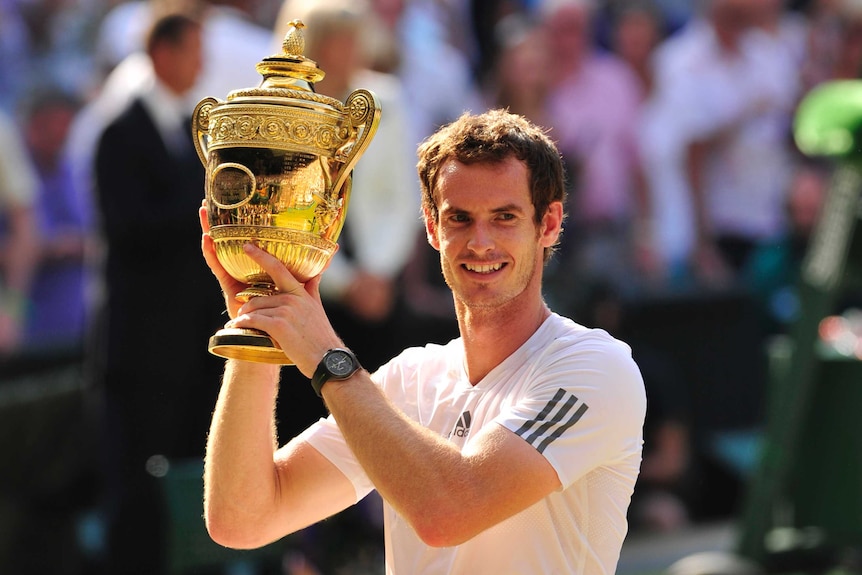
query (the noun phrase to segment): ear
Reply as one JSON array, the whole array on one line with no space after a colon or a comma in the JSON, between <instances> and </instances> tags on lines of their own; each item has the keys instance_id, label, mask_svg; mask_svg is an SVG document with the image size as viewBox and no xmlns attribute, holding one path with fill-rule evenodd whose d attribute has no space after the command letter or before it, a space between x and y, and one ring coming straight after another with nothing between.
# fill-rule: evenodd
<instances>
[{"instance_id":1,"label":"ear","mask_svg":"<svg viewBox=\"0 0 862 575\"><path fill-rule=\"evenodd\" d=\"M439 228L433 216L428 210L423 208L423 218L425 225L427 241L434 249L438 251L440 250L439 235Z\"/></svg>"},{"instance_id":2,"label":"ear","mask_svg":"<svg viewBox=\"0 0 862 575\"><path fill-rule=\"evenodd\" d=\"M550 247L556 244L562 229L563 213L563 207L561 201L554 201L548 207L548 209L543 217L541 229L541 245L544 247Z\"/></svg>"}]
</instances>

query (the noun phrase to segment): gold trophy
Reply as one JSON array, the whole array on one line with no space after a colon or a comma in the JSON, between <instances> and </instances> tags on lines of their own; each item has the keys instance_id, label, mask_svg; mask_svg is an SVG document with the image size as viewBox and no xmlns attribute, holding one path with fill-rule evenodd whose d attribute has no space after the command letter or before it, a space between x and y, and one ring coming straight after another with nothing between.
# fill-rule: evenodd
<instances>
[{"instance_id":1,"label":"gold trophy","mask_svg":"<svg viewBox=\"0 0 862 575\"><path fill-rule=\"evenodd\" d=\"M303 22L296 20L290 23L279 55L264 58L255 68L264 77L259 87L232 91L225 101L207 97L197 104L191 123L197 152L206 169L206 198L210 231L219 261L230 275L249 286L238 295L242 299L278 293L271 277L242 251L248 241L277 257L301 283L320 273L336 250L336 242L344 222L352 183L352 170L376 131L380 116L380 103L372 92L360 89L351 93L345 102L314 92L314 84L325 76L315 62L304 56ZM222 357L285 365L293 363L270 336L259 330L228 328L217 331L209 340L209 351Z\"/></svg>"}]
</instances>

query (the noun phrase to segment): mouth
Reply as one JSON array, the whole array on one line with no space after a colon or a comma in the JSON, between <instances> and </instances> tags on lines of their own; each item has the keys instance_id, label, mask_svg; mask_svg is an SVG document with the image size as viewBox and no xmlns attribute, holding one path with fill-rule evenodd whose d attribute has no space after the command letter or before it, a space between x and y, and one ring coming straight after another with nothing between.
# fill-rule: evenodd
<instances>
[{"instance_id":1,"label":"mouth","mask_svg":"<svg viewBox=\"0 0 862 575\"><path fill-rule=\"evenodd\" d=\"M494 263L489 263L481 264L477 263L473 264L462 264L462 267L468 271L480 274L491 274L502 269L506 264L499 262Z\"/></svg>"}]
</instances>

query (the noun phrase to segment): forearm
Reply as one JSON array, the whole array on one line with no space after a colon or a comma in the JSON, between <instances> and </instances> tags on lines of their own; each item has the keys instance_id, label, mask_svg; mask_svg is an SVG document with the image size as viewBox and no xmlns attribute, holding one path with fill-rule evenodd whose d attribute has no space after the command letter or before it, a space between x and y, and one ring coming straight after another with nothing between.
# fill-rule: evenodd
<instances>
[{"instance_id":1,"label":"forearm","mask_svg":"<svg viewBox=\"0 0 862 575\"><path fill-rule=\"evenodd\" d=\"M204 477L205 485L204 495L207 526L215 541L229 541L233 547L254 547L260 545L259 537L266 537L264 526L268 523L267 516L274 512L278 495L278 483L274 457L277 446L274 413L279 371L277 366L244 362L227 361L223 382L213 416L207 445Z\"/></svg>"},{"instance_id":2,"label":"forearm","mask_svg":"<svg viewBox=\"0 0 862 575\"><path fill-rule=\"evenodd\" d=\"M473 519L482 517L483 500L490 495L490 490L482 491L479 487L483 482L475 461L438 435L410 420L390 403L368 376L361 372L349 381L328 383L323 388L326 402L348 444L379 492L413 527L420 537L433 545L464 532L463 540L486 526L483 519L472 524ZM481 529L473 527L482 523Z\"/></svg>"}]
</instances>

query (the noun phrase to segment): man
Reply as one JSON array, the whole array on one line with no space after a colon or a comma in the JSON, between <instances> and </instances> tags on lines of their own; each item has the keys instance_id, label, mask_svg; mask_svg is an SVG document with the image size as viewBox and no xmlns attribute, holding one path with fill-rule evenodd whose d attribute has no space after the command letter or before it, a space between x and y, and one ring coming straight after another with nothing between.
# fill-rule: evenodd
<instances>
[{"instance_id":1,"label":"man","mask_svg":"<svg viewBox=\"0 0 862 575\"><path fill-rule=\"evenodd\" d=\"M328 322L318 294L319 276L302 285L275 259L250 244L245 251L272 275L281 293L240 304L234 296L242 286L227 275L214 256L212 240L204 233L203 252L226 295L231 325L263 329L274 337L318 390L332 415L277 449L272 415L278 388L278 368L229 360L210 432L205 471L205 514L213 539L231 547L258 547L342 510L375 488L384 499L387 573L613 573L626 529L626 513L640 464L645 400L642 379L627 346L602 331L588 329L550 311L540 295L543 265L558 240L563 217L564 185L560 155L546 134L519 116L496 110L479 116L465 115L430 138L420 147L419 173L423 191L423 212L429 243L439 252L443 274L453 293L461 337L447 344L408 349L372 375L359 368L342 343Z\"/></svg>"},{"instance_id":2,"label":"man","mask_svg":"<svg viewBox=\"0 0 862 575\"><path fill-rule=\"evenodd\" d=\"M643 88L633 70L616 54L598 49L595 31L598 3L593 0L542 0L539 9L539 21L546 38L551 66L546 72L551 79L547 100L547 116L553 119L553 135L569 168L571 217L561 247L559 261L546 272L546 292L549 299L577 317L588 314L593 292L608 289L627 298L637 298L657 271L650 246L652 207L643 178L643 168L637 148L636 130L643 98Z\"/></svg>"},{"instance_id":3,"label":"man","mask_svg":"<svg viewBox=\"0 0 862 575\"><path fill-rule=\"evenodd\" d=\"M708 0L687 26L660 46L656 53L656 84L653 99L645 115L643 151L649 161L649 179L656 206L658 240L663 254L690 269L691 278L710 286L727 286L740 279L740 273L753 250L778 238L786 228L784 201L792 167L791 138L792 113L800 93L799 62L785 44L758 27L758 4L745 0Z\"/></svg>"},{"instance_id":4,"label":"man","mask_svg":"<svg viewBox=\"0 0 862 575\"><path fill-rule=\"evenodd\" d=\"M95 167L99 213L106 250L104 277L106 297L99 324L96 354L105 407L109 510L109 573L160 573L164 557L163 534L166 523L160 515L160 499L155 477L164 470L164 458L200 457L204 451L210 408L190 399L205 396L214 401L220 362L206 351L206 341L221 322L222 305L216 294L198 293L179 309L142 303L146 293L173 294L196 289L210 274L198 255L199 230L193 216L204 195L204 171L193 146L189 118L192 107L187 99L202 66L201 27L197 20L185 14L156 17L147 37L146 48L155 78L105 130L97 149Z\"/></svg>"}]
</instances>

